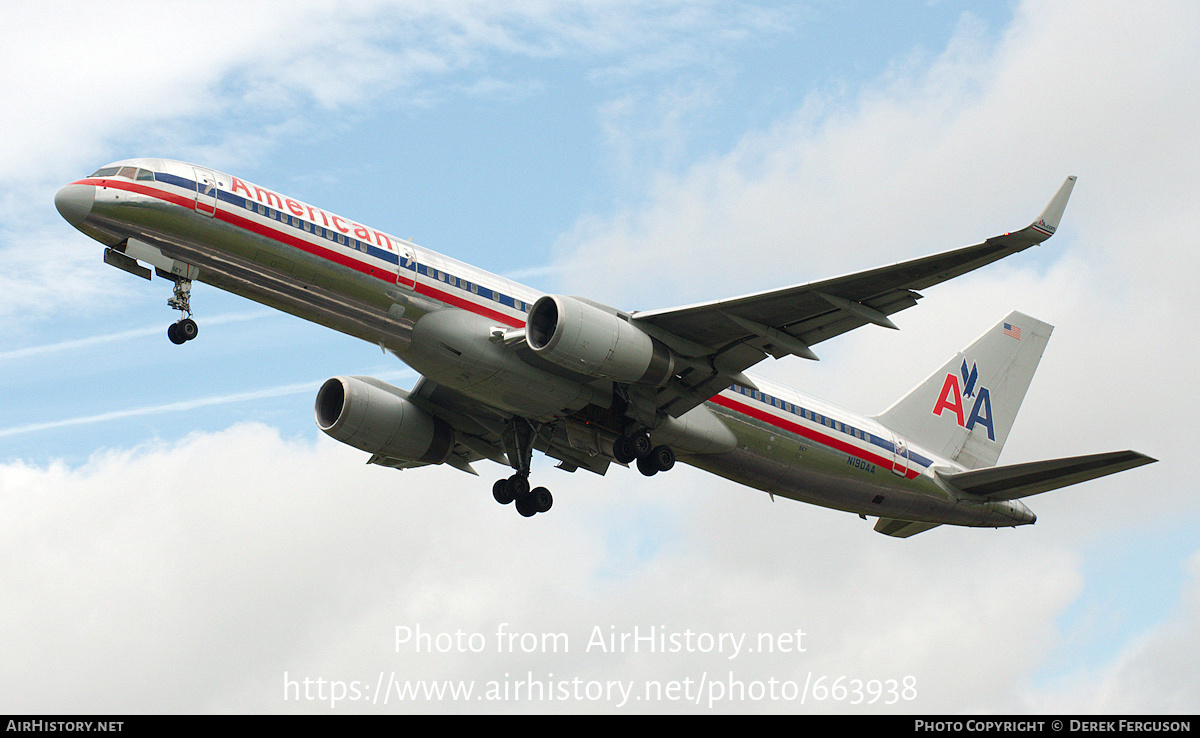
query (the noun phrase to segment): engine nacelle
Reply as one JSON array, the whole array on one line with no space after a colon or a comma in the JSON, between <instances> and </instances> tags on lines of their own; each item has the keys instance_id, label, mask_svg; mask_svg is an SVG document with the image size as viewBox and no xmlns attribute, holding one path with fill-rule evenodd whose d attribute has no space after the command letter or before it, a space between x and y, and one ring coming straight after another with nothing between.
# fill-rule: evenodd
<instances>
[{"instance_id":1,"label":"engine nacelle","mask_svg":"<svg viewBox=\"0 0 1200 738\"><path fill-rule=\"evenodd\" d=\"M621 382L658 386L664 386L674 373L674 358L669 348L627 321L578 299L559 295L549 295L538 298L527 315L526 341L534 352L555 364L591 377L606 378Z\"/></svg>"},{"instance_id":2,"label":"engine nacelle","mask_svg":"<svg viewBox=\"0 0 1200 738\"><path fill-rule=\"evenodd\" d=\"M433 464L444 463L454 446L454 431L447 423L431 416L409 401L406 391L370 377L334 377L324 383L317 394L314 411L317 427L335 439L369 453Z\"/></svg>"}]
</instances>

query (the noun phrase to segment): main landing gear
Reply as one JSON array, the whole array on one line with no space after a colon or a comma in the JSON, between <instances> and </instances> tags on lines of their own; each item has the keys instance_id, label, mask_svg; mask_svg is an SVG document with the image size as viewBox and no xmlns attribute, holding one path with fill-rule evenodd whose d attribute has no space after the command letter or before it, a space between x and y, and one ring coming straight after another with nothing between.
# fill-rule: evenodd
<instances>
[{"instance_id":1,"label":"main landing gear","mask_svg":"<svg viewBox=\"0 0 1200 738\"><path fill-rule=\"evenodd\" d=\"M525 418L513 418L507 425L503 434L503 443L507 454L517 471L510 477L496 481L493 486L493 497L501 504L514 503L519 514L525 517L548 511L553 503L553 498L549 490L544 487L530 488L529 478L534 440L539 428Z\"/></svg>"},{"instance_id":2,"label":"main landing gear","mask_svg":"<svg viewBox=\"0 0 1200 738\"><path fill-rule=\"evenodd\" d=\"M540 430L539 426L523 418L513 418L506 426L502 438L506 454L517 471L511 477L497 480L493 485L493 498L502 505L514 503L519 514L527 518L547 511L552 507L553 497L546 487L531 488L529 480L530 467L534 440ZM665 445L653 446L647 431L640 431L619 438L614 442L613 453L616 460L624 465L633 462L645 477L670 470L675 464L675 455L671 448Z\"/></svg>"},{"instance_id":3,"label":"main landing gear","mask_svg":"<svg viewBox=\"0 0 1200 738\"><path fill-rule=\"evenodd\" d=\"M493 486L493 495L497 502L504 505L515 501L515 506L519 514L525 517L530 517L536 514L548 511L553 503L553 498L549 490L545 487L530 488L527 474L519 472L508 478L497 480Z\"/></svg>"},{"instance_id":4,"label":"main landing gear","mask_svg":"<svg viewBox=\"0 0 1200 738\"><path fill-rule=\"evenodd\" d=\"M625 464L636 461L637 468L644 476L652 476L661 471L668 471L674 466L675 460L674 452L666 445L653 446L648 434L643 431L620 437L614 442L613 449L614 458L620 463Z\"/></svg>"},{"instance_id":5,"label":"main landing gear","mask_svg":"<svg viewBox=\"0 0 1200 738\"><path fill-rule=\"evenodd\" d=\"M190 303L191 279L175 278L173 296L167 300L169 306L182 312L180 320L168 327L168 338L177 346L195 338L198 333L198 324L191 318Z\"/></svg>"}]
</instances>

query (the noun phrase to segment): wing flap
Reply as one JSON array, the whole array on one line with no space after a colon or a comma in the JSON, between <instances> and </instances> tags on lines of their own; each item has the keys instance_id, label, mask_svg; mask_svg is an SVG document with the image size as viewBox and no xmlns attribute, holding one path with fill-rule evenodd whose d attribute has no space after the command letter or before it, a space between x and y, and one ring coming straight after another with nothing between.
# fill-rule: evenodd
<instances>
[{"instance_id":1,"label":"wing flap","mask_svg":"<svg viewBox=\"0 0 1200 738\"><path fill-rule=\"evenodd\" d=\"M941 524L880 517L874 527L874 531L890 536L900 538L906 538L931 529Z\"/></svg>"},{"instance_id":2,"label":"wing flap","mask_svg":"<svg viewBox=\"0 0 1200 738\"><path fill-rule=\"evenodd\" d=\"M1063 458L986 468L949 474L938 472L939 477L962 492L993 500L1013 500L1057 489L1151 463L1157 460L1137 452L1128 450L1067 458Z\"/></svg>"}]
</instances>

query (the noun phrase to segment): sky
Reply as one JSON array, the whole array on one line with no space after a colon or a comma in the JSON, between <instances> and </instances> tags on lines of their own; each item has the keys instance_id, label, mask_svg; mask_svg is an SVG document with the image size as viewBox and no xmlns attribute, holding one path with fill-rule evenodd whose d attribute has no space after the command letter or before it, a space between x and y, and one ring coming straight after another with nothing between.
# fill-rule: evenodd
<instances>
[{"instance_id":1,"label":"sky","mask_svg":"<svg viewBox=\"0 0 1200 738\"><path fill-rule=\"evenodd\" d=\"M841 2L295 2L4 4L0 86L0 386L0 711L28 713L1002 713L1194 713L1200 709L1200 506L1188 420L1200 412L1193 376L1200 345L1185 317L1200 314L1200 170L1199 7L1189 0ZM1080 178L1057 235L1037 248L926 292L919 306L893 317L901 331L867 327L818 346L821 362L767 361L755 371L856 411L876 414L1014 308L1057 326L1000 463L1135 448L1160 463L1026 500L1039 522L1015 530L940 528L903 541L879 535L857 516L779 499L684 466L650 479L616 467L604 478L535 461L534 477L555 492L554 510L527 520L495 504L488 490L505 469L483 461L477 478L443 467L398 472L365 465L365 454L321 435L311 420L314 392L328 376L365 373L408 388L417 375L374 347L199 284L191 300L201 335L182 347L167 341L169 282L146 282L102 264L100 246L64 223L52 205L55 190L109 162L138 155L199 162L552 293L578 294L629 310L661 308L826 278L967 245L1028 224L1068 174Z\"/></svg>"}]
</instances>

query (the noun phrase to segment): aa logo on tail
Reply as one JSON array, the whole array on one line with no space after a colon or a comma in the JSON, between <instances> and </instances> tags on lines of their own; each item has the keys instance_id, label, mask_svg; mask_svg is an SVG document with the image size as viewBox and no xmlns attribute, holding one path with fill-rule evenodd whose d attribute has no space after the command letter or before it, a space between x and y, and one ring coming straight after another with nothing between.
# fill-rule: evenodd
<instances>
[{"instance_id":1,"label":"aa logo on tail","mask_svg":"<svg viewBox=\"0 0 1200 738\"><path fill-rule=\"evenodd\" d=\"M994 441L993 417L989 390L981 386L977 387L978 379L978 371L975 363L968 367L965 358L960 369L961 378L953 373L948 373L936 403L933 409L933 414L939 416L948 411L953 415L958 425L970 431L978 424L986 428L989 440ZM973 398L973 404L968 416L966 410L966 402Z\"/></svg>"}]
</instances>

